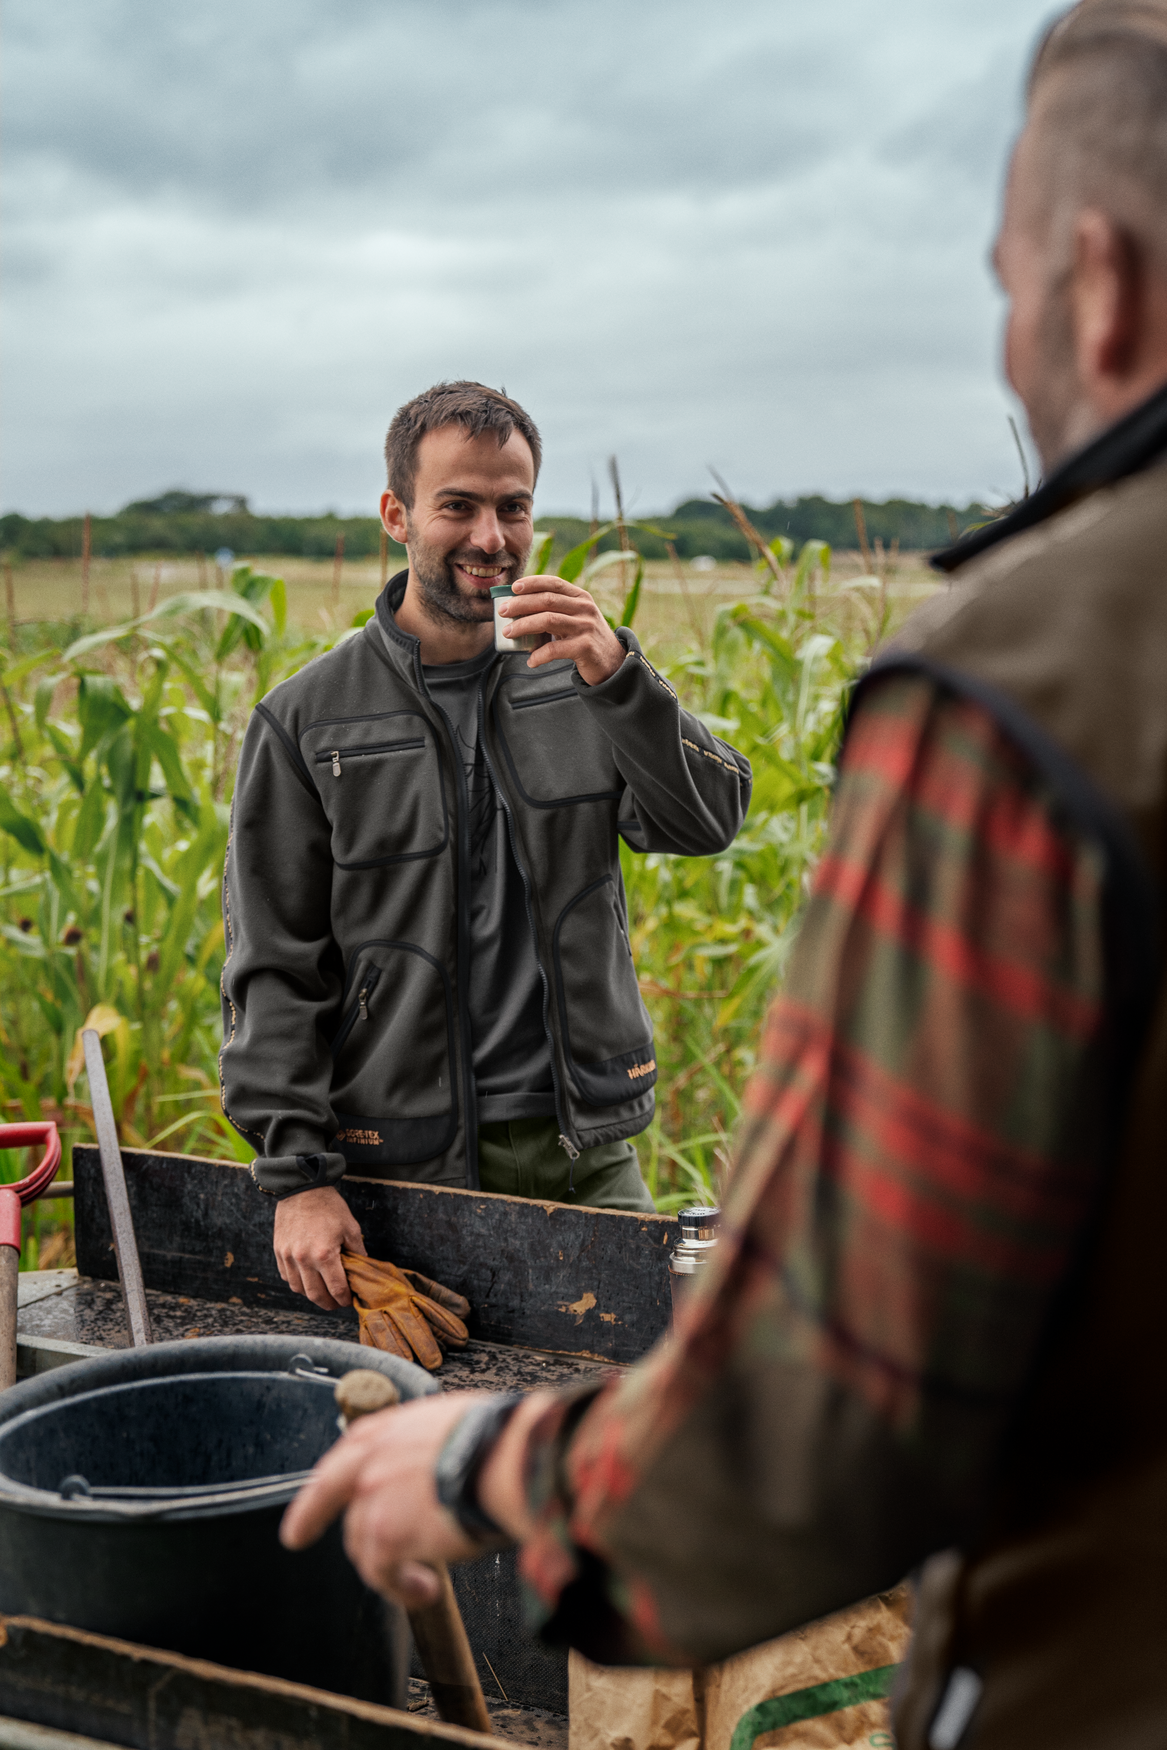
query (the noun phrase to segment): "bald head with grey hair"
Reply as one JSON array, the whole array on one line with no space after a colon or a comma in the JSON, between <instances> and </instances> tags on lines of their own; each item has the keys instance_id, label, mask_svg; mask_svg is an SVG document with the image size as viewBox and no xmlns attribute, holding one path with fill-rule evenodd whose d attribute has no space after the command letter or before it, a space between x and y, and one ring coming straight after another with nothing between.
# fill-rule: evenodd
<instances>
[{"instance_id":1,"label":"bald head with grey hair","mask_svg":"<svg viewBox=\"0 0 1167 1750\"><path fill-rule=\"evenodd\" d=\"M1035 56L1028 87L1029 107L1041 146L1042 189L1054 226L1068 224L1074 211L1088 205L1103 208L1167 262L1167 5L1147 0L1087 0L1051 26Z\"/></svg>"},{"instance_id":2,"label":"bald head with grey hair","mask_svg":"<svg viewBox=\"0 0 1167 1750\"><path fill-rule=\"evenodd\" d=\"M1025 404L1033 436L1047 470L1167 381L1167 0L1084 0L1052 25L1038 48L1029 78L1027 122L1013 159L1004 219L994 259L1011 305L1005 352L1010 378Z\"/></svg>"}]
</instances>

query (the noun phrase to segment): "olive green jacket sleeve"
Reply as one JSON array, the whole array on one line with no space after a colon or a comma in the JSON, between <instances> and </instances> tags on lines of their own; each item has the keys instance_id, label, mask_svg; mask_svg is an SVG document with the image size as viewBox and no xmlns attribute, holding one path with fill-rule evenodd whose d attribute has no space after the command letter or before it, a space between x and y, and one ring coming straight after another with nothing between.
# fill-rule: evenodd
<instances>
[{"instance_id":1,"label":"olive green jacket sleeve","mask_svg":"<svg viewBox=\"0 0 1167 1750\"><path fill-rule=\"evenodd\" d=\"M327 1041L338 1011L343 974L329 919L333 868L329 823L317 793L272 716L262 706L254 713L244 740L237 777L224 879L223 902L226 955L223 976L223 1046L219 1056L223 1109L237 1129L255 1145L259 1160L252 1170L262 1188L279 1196L341 1178L346 1164L339 1154L326 1154L326 1141L337 1131L329 1100L332 1060Z\"/></svg>"},{"instance_id":2,"label":"olive green jacket sleeve","mask_svg":"<svg viewBox=\"0 0 1167 1750\"><path fill-rule=\"evenodd\" d=\"M674 689L644 655L632 632L620 627L617 634L629 653L618 671L601 685L591 688L576 674L573 682L581 700L613 746L616 764L627 785L619 812L621 834L635 850L691 855L713 855L729 847L742 827L750 802L753 775L748 759L716 736L694 714L683 708Z\"/></svg>"}]
</instances>

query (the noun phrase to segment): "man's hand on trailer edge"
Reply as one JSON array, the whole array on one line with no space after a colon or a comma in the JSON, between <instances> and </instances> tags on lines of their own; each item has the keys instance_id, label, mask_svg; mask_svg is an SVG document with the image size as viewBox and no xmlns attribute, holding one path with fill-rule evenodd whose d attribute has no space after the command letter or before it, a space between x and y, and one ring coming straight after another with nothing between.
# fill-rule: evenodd
<instances>
[{"instance_id":1,"label":"man's hand on trailer edge","mask_svg":"<svg viewBox=\"0 0 1167 1750\"><path fill-rule=\"evenodd\" d=\"M485 1394L453 1393L419 1399L361 1418L326 1455L285 1513L279 1536L286 1547L299 1550L315 1542L343 1510L345 1550L366 1584L411 1610L436 1601L440 1588L430 1563L470 1560L483 1552L438 1500L433 1475L443 1443L472 1401ZM507 1423L484 1464L477 1492L479 1506L515 1541L525 1541L535 1530L523 1489L523 1464L528 1431L554 1398L545 1391L527 1397Z\"/></svg>"},{"instance_id":2,"label":"man's hand on trailer edge","mask_svg":"<svg viewBox=\"0 0 1167 1750\"><path fill-rule=\"evenodd\" d=\"M353 1304L340 1255L343 1249L367 1257L361 1229L341 1194L332 1186L322 1186L282 1199L276 1206L273 1242L279 1273L290 1289L328 1311Z\"/></svg>"}]
</instances>

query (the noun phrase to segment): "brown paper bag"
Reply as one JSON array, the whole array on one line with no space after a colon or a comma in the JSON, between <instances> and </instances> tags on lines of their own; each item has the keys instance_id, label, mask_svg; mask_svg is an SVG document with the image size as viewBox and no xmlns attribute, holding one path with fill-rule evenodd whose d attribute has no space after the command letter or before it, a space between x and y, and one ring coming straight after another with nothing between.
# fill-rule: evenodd
<instances>
[{"instance_id":1,"label":"brown paper bag","mask_svg":"<svg viewBox=\"0 0 1167 1750\"><path fill-rule=\"evenodd\" d=\"M573 1649L569 1655L569 1750L704 1750L694 1691L695 1677L700 1688L701 1672L647 1668L607 1667L594 1664Z\"/></svg>"},{"instance_id":2,"label":"brown paper bag","mask_svg":"<svg viewBox=\"0 0 1167 1750\"><path fill-rule=\"evenodd\" d=\"M887 1699L896 1668L907 1651L909 1592L906 1585L718 1664L695 1672L599 1667L572 1651L569 1667L569 1750L870 1750L893 1745Z\"/></svg>"}]
</instances>

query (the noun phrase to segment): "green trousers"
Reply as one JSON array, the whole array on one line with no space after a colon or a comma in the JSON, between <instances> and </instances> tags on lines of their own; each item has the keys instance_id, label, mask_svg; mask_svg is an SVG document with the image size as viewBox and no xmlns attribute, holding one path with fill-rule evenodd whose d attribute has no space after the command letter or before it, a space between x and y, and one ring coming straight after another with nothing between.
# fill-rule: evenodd
<instances>
[{"instance_id":1,"label":"green trousers","mask_svg":"<svg viewBox=\"0 0 1167 1750\"><path fill-rule=\"evenodd\" d=\"M559 1143L559 1125L555 1118L531 1118L479 1125L479 1171L481 1188L485 1191L580 1206L654 1214L655 1205L641 1175L635 1148L628 1140L584 1150L573 1163Z\"/></svg>"}]
</instances>

